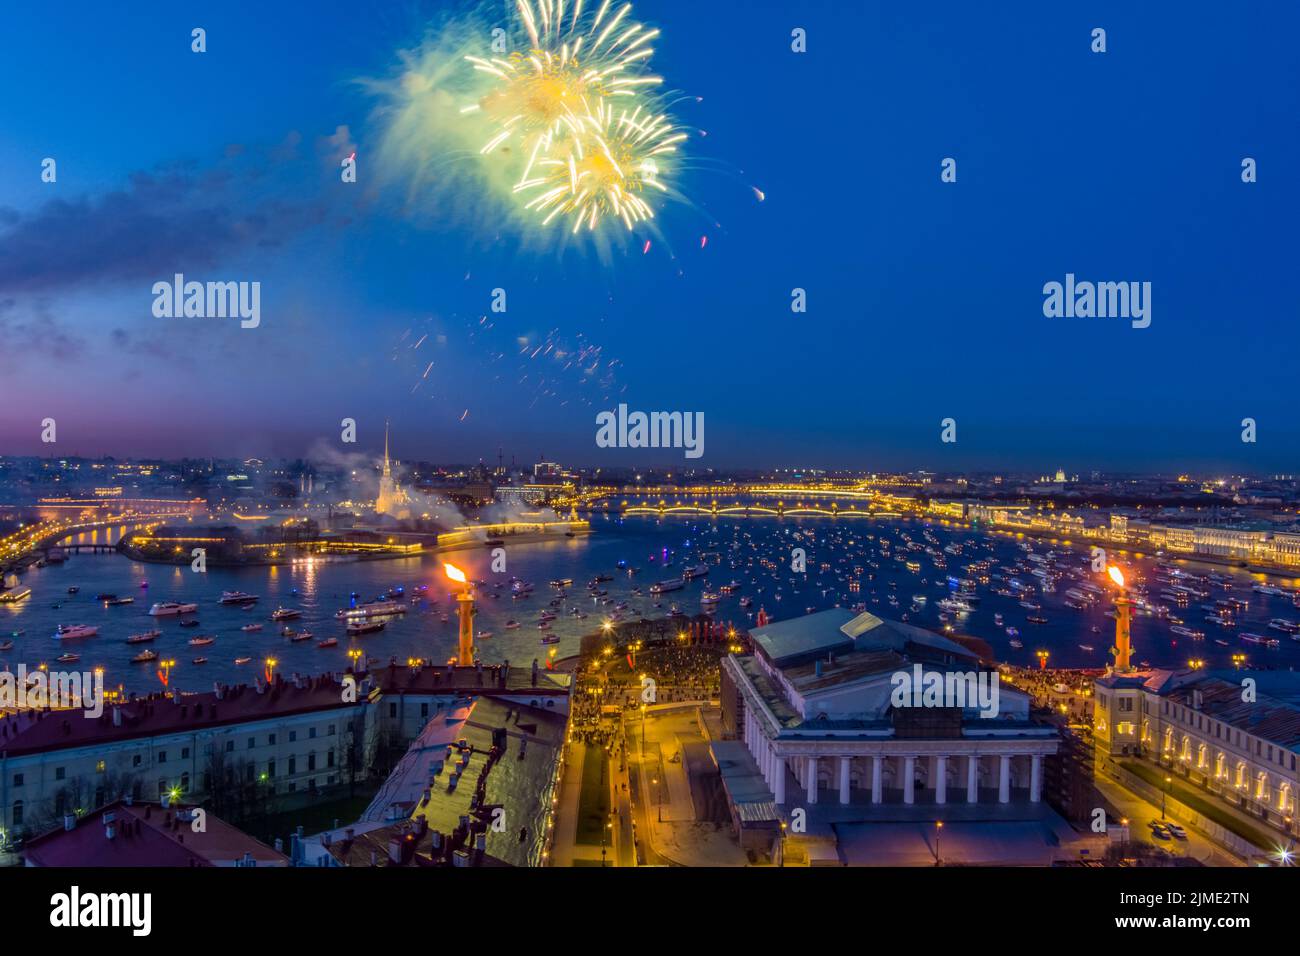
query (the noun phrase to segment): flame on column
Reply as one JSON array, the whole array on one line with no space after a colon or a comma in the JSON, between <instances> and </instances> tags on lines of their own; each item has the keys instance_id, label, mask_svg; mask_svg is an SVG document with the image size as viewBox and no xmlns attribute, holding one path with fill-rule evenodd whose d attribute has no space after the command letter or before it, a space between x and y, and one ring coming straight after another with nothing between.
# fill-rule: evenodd
<instances>
[{"instance_id":1,"label":"flame on column","mask_svg":"<svg viewBox=\"0 0 1300 956\"><path fill-rule=\"evenodd\" d=\"M465 573L453 564L448 563L444 563L444 570L447 576L452 580L459 583L466 583L467 579Z\"/></svg>"},{"instance_id":2,"label":"flame on column","mask_svg":"<svg viewBox=\"0 0 1300 956\"><path fill-rule=\"evenodd\" d=\"M1122 572L1118 567L1113 565L1108 567L1108 573L1111 579L1121 588L1125 586L1125 580Z\"/></svg>"}]
</instances>

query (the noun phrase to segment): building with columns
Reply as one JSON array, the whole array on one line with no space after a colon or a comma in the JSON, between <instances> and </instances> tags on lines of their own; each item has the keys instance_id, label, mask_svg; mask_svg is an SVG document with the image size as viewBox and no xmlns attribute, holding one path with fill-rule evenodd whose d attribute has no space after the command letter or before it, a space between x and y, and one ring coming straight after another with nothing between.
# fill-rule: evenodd
<instances>
[{"instance_id":1,"label":"building with columns","mask_svg":"<svg viewBox=\"0 0 1300 956\"><path fill-rule=\"evenodd\" d=\"M722 663L723 732L742 741L765 788L761 799L770 800L783 821L797 808L835 808L816 815L835 824L907 819L942 819L949 813L969 821L986 812L1001 821L1041 816L1043 762L1059 748L1058 732L1052 725L1031 719L1029 696L1005 683L964 644L926 629L842 609L834 609L761 627L751 633L754 653L728 656ZM981 708L975 699L931 701L929 706L899 705L894 686L919 664L926 673L946 678L977 677L997 690L996 709ZM733 819L745 819L750 808L733 806ZM729 765L736 770L733 748Z\"/></svg>"}]
</instances>

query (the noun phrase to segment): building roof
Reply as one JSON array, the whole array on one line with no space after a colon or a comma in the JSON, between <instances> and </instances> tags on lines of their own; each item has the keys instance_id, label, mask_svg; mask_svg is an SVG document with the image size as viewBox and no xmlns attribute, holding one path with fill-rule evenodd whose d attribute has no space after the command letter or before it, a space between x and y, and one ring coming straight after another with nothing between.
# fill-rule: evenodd
<instances>
[{"instance_id":1,"label":"building roof","mask_svg":"<svg viewBox=\"0 0 1300 956\"><path fill-rule=\"evenodd\" d=\"M486 854L518 866L540 864L553 783L567 723L566 715L538 707L510 703L483 695L469 700L460 700L434 714L414 741L362 816L361 821L423 819L432 828L450 836L465 818L490 824L494 808L504 808L507 827L501 832L486 830Z\"/></svg>"},{"instance_id":2,"label":"building roof","mask_svg":"<svg viewBox=\"0 0 1300 956\"><path fill-rule=\"evenodd\" d=\"M496 694L553 696L569 694L572 675L546 669L539 660L535 683L531 663L523 666L513 665L508 662L501 664L462 666L424 664L413 666L394 664L369 672L380 689L387 694Z\"/></svg>"},{"instance_id":3,"label":"building roof","mask_svg":"<svg viewBox=\"0 0 1300 956\"><path fill-rule=\"evenodd\" d=\"M57 867L176 867L229 865L247 861L260 866L289 866L287 857L208 812L205 816L203 832L194 832L190 816L193 806L175 805L168 808L153 804L136 804L118 801L76 819L71 828L59 827L27 841L22 854L28 865Z\"/></svg>"},{"instance_id":4,"label":"building roof","mask_svg":"<svg viewBox=\"0 0 1300 956\"><path fill-rule=\"evenodd\" d=\"M278 674L271 685L219 685L212 692L171 695L157 693L108 706L99 718L87 718L81 710L26 710L0 718L0 751L11 757L70 748L109 744L142 737L151 737L352 706L343 702L340 683L330 674L288 680Z\"/></svg>"},{"instance_id":5,"label":"building roof","mask_svg":"<svg viewBox=\"0 0 1300 956\"><path fill-rule=\"evenodd\" d=\"M980 656L978 651L930 630L906 623L883 619L868 612L856 613L844 608L835 608L774 623L751 631L750 635L756 647L775 667L782 668L805 663L834 654L839 655L854 651L891 651L901 654L950 656L968 660Z\"/></svg>"},{"instance_id":6,"label":"building roof","mask_svg":"<svg viewBox=\"0 0 1300 956\"><path fill-rule=\"evenodd\" d=\"M1174 703L1198 710L1210 717L1294 752L1300 752L1300 708L1295 701L1284 700L1259 692L1253 702L1244 702L1241 681L1243 672L1235 672L1235 679L1228 679L1212 674L1179 685L1164 695Z\"/></svg>"}]
</instances>

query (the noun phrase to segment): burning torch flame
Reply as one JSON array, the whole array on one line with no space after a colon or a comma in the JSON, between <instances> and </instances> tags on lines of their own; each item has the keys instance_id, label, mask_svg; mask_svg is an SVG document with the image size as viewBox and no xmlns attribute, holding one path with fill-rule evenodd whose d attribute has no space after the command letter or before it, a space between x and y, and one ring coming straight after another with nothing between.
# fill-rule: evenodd
<instances>
[{"instance_id":1,"label":"burning torch flame","mask_svg":"<svg viewBox=\"0 0 1300 956\"><path fill-rule=\"evenodd\" d=\"M1125 584L1124 576L1118 567L1114 566L1110 566L1108 569L1108 573L1110 577L1119 587L1123 588Z\"/></svg>"},{"instance_id":2,"label":"burning torch flame","mask_svg":"<svg viewBox=\"0 0 1300 956\"><path fill-rule=\"evenodd\" d=\"M447 576L452 580L463 584L467 581L465 573L455 566L449 563L444 563L444 570Z\"/></svg>"}]
</instances>

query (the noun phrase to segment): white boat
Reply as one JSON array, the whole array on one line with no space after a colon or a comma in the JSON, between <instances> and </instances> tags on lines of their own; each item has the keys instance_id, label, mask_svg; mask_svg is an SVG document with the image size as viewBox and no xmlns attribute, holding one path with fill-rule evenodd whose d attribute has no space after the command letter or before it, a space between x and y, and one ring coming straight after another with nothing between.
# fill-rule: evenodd
<instances>
[{"instance_id":1,"label":"white boat","mask_svg":"<svg viewBox=\"0 0 1300 956\"><path fill-rule=\"evenodd\" d=\"M197 604L189 603L167 602L160 602L153 605L148 613L151 616L172 616L193 613L197 611Z\"/></svg>"},{"instance_id":2,"label":"white boat","mask_svg":"<svg viewBox=\"0 0 1300 956\"><path fill-rule=\"evenodd\" d=\"M262 630L264 626L260 623L251 623L242 626L240 631L249 632L253 632Z\"/></svg>"},{"instance_id":3,"label":"white boat","mask_svg":"<svg viewBox=\"0 0 1300 956\"><path fill-rule=\"evenodd\" d=\"M158 658L158 653L150 649L146 649L131 659L131 663L148 663Z\"/></svg>"},{"instance_id":4,"label":"white boat","mask_svg":"<svg viewBox=\"0 0 1300 956\"><path fill-rule=\"evenodd\" d=\"M271 619L275 621L291 620L302 616L302 611L297 609L279 608L271 614Z\"/></svg>"},{"instance_id":5,"label":"white boat","mask_svg":"<svg viewBox=\"0 0 1300 956\"><path fill-rule=\"evenodd\" d=\"M58 625L54 637L59 640L63 640L94 637L98 632L99 627L82 624L76 625Z\"/></svg>"},{"instance_id":6,"label":"white boat","mask_svg":"<svg viewBox=\"0 0 1300 956\"><path fill-rule=\"evenodd\" d=\"M408 611L406 605L398 601L387 600L372 602L340 610L336 614L336 619L344 620L363 619L382 616L391 616L404 614Z\"/></svg>"},{"instance_id":7,"label":"white boat","mask_svg":"<svg viewBox=\"0 0 1300 956\"><path fill-rule=\"evenodd\" d=\"M258 601L258 596L239 591L224 591L219 603L227 605L238 605L252 603Z\"/></svg>"},{"instance_id":8,"label":"white boat","mask_svg":"<svg viewBox=\"0 0 1300 956\"><path fill-rule=\"evenodd\" d=\"M685 586L685 582L683 578L675 578L657 582L651 585L650 590L653 594L658 594L681 589Z\"/></svg>"},{"instance_id":9,"label":"white boat","mask_svg":"<svg viewBox=\"0 0 1300 956\"><path fill-rule=\"evenodd\" d=\"M147 643L157 639L163 632L156 629L132 635L127 638L125 642L128 644Z\"/></svg>"},{"instance_id":10,"label":"white boat","mask_svg":"<svg viewBox=\"0 0 1300 956\"><path fill-rule=\"evenodd\" d=\"M387 622L380 620L370 620L363 619L355 621L349 621L346 625L346 631L349 636L361 636L366 634L375 633L384 630Z\"/></svg>"},{"instance_id":11,"label":"white boat","mask_svg":"<svg viewBox=\"0 0 1300 956\"><path fill-rule=\"evenodd\" d=\"M707 564L701 563L684 569L683 576L686 580L691 580L698 577L708 576L709 568Z\"/></svg>"}]
</instances>

